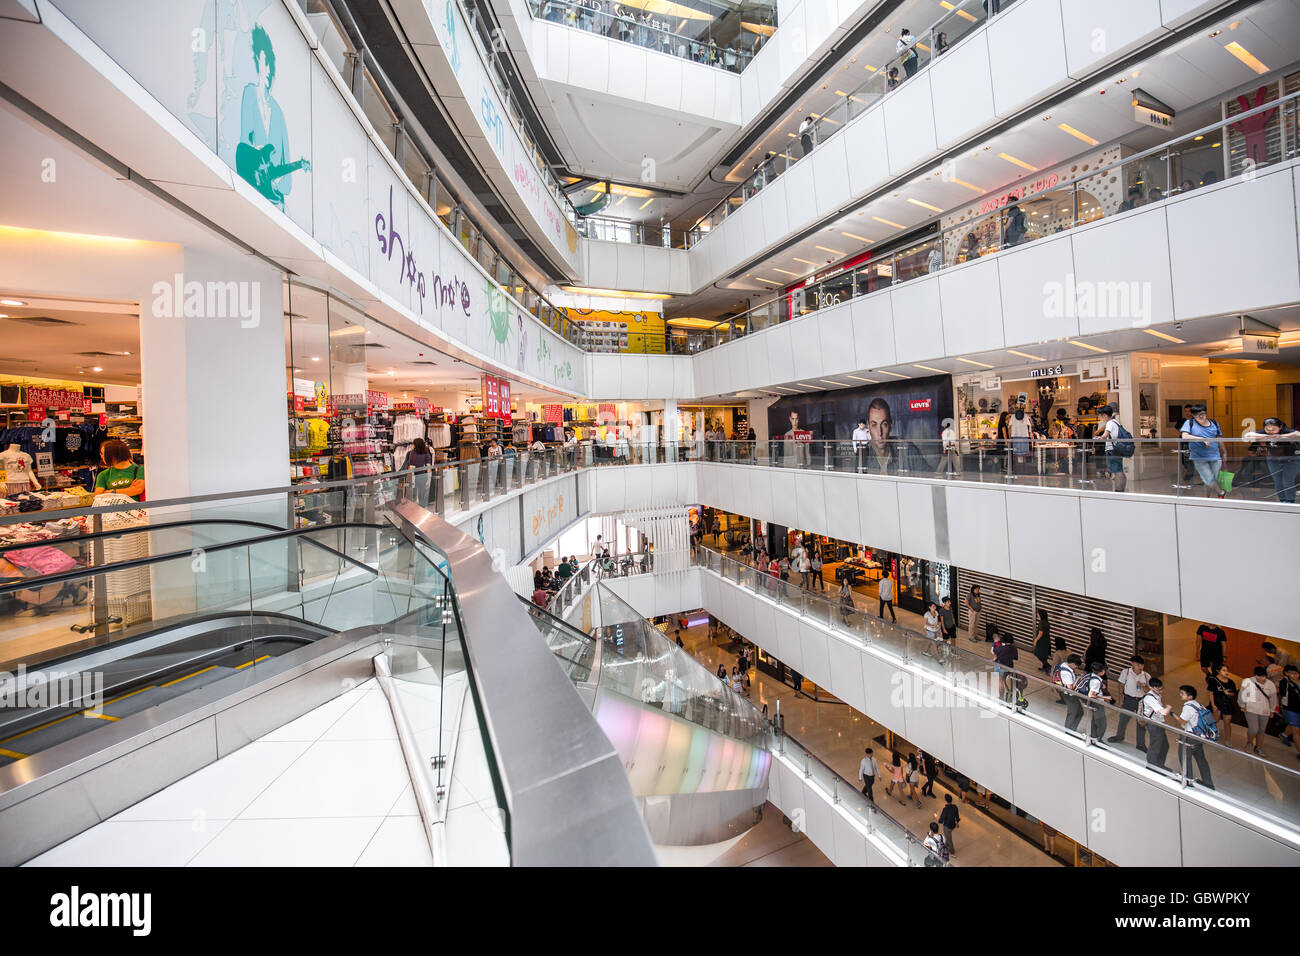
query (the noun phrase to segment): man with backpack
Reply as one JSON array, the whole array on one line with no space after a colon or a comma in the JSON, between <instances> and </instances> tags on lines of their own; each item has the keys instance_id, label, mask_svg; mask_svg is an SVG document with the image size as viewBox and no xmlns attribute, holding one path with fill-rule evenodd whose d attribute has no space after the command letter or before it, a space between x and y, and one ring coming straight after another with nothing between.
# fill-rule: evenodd
<instances>
[{"instance_id":1,"label":"man with backpack","mask_svg":"<svg viewBox=\"0 0 1300 956\"><path fill-rule=\"evenodd\" d=\"M939 831L939 823L931 821L929 825L929 832L923 841L925 847L929 852L925 861L925 866L944 866L950 858L950 852L943 836Z\"/></svg>"},{"instance_id":2,"label":"man with backpack","mask_svg":"<svg viewBox=\"0 0 1300 956\"><path fill-rule=\"evenodd\" d=\"M1127 477L1124 471L1124 458L1130 457L1134 454L1135 446L1132 435L1116 420L1116 410L1114 406L1107 404L1098 409L1099 418L1102 424L1101 435L1105 440L1105 467L1112 480L1112 487L1115 492L1125 492Z\"/></svg>"},{"instance_id":3,"label":"man with backpack","mask_svg":"<svg viewBox=\"0 0 1300 956\"><path fill-rule=\"evenodd\" d=\"M1090 672L1080 679L1075 689L1088 697L1088 706L1092 713L1090 735L1096 739L1104 739L1107 723L1103 702L1114 702L1107 691L1105 662L1094 661L1091 666Z\"/></svg>"},{"instance_id":4,"label":"man with backpack","mask_svg":"<svg viewBox=\"0 0 1300 956\"><path fill-rule=\"evenodd\" d=\"M1078 672L1082 665L1082 658L1077 654L1070 654L1065 661L1057 665L1052 674L1053 681L1066 690L1073 690L1078 680ZM1065 723L1066 728L1071 731L1076 730L1081 720L1083 711L1081 700L1075 693L1061 693L1061 697L1067 708Z\"/></svg>"},{"instance_id":5,"label":"man with backpack","mask_svg":"<svg viewBox=\"0 0 1300 956\"><path fill-rule=\"evenodd\" d=\"M1214 789L1209 764L1204 752L1203 740L1218 740L1218 727L1209 709L1197 702L1197 691L1192 685L1182 685L1179 689L1180 698L1183 704L1179 717L1183 724L1184 731L1193 736L1180 738L1180 763L1184 776L1190 780L1190 763L1193 759L1198 767L1201 785L1209 789Z\"/></svg>"},{"instance_id":6,"label":"man with backpack","mask_svg":"<svg viewBox=\"0 0 1300 956\"><path fill-rule=\"evenodd\" d=\"M937 815L937 822L943 829L943 837L950 856L955 856L955 847L952 837L953 830L958 826L960 818L959 812L951 794L944 794L945 805Z\"/></svg>"},{"instance_id":7,"label":"man with backpack","mask_svg":"<svg viewBox=\"0 0 1300 956\"><path fill-rule=\"evenodd\" d=\"M1158 769L1167 773L1172 772L1165 765L1169 747L1164 722L1173 707L1163 704L1162 694L1163 684L1159 678L1153 678L1149 681L1147 691L1138 705L1138 716L1146 721L1145 725L1139 724L1139 734L1144 725L1147 737L1146 760L1148 767Z\"/></svg>"}]
</instances>

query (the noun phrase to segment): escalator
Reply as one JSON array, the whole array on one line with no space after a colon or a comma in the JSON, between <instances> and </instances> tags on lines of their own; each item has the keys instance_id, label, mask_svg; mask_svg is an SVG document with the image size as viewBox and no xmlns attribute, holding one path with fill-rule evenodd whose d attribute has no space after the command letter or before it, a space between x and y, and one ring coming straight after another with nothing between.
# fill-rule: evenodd
<instances>
[{"instance_id":1,"label":"escalator","mask_svg":"<svg viewBox=\"0 0 1300 956\"><path fill-rule=\"evenodd\" d=\"M60 693L60 702L45 706L16 706L0 709L0 767L136 714L306 645L330 633L329 629L281 615L221 615L151 630L106 649L89 651L53 660L25 673L25 684L13 688L14 699L23 700L28 687L71 689Z\"/></svg>"},{"instance_id":2,"label":"escalator","mask_svg":"<svg viewBox=\"0 0 1300 956\"><path fill-rule=\"evenodd\" d=\"M730 689L601 584L595 585L598 624L588 634L524 600L530 617L618 753L652 839L663 846L695 846L718 843L741 835L758 821L767 797L767 779L771 764L768 722L751 703Z\"/></svg>"}]
</instances>

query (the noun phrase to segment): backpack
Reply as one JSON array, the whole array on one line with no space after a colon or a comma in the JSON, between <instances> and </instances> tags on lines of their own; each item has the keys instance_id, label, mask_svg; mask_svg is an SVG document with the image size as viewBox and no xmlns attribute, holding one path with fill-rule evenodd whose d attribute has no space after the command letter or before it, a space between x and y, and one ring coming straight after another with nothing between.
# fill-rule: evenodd
<instances>
[{"instance_id":1,"label":"backpack","mask_svg":"<svg viewBox=\"0 0 1300 956\"><path fill-rule=\"evenodd\" d=\"M945 839L941 833L937 833L932 835L934 836L938 845L938 850L937 854L940 860L946 864L949 860L951 855L950 850Z\"/></svg>"},{"instance_id":2,"label":"backpack","mask_svg":"<svg viewBox=\"0 0 1300 956\"><path fill-rule=\"evenodd\" d=\"M1123 425L1116 422L1117 426L1117 438L1113 443L1113 453L1121 457L1132 457L1135 452L1135 443L1132 435Z\"/></svg>"},{"instance_id":3,"label":"backpack","mask_svg":"<svg viewBox=\"0 0 1300 956\"><path fill-rule=\"evenodd\" d=\"M1062 670L1068 666L1066 662L1061 662L1054 666L1051 674L1052 682L1059 685L1063 685L1064 681L1061 675ZM1073 674L1073 667L1069 667L1070 670Z\"/></svg>"},{"instance_id":4,"label":"backpack","mask_svg":"<svg viewBox=\"0 0 1300 956\"><path fill-rule=\"evenodd\" d=\"M1197 712L1197 718L1192 731L1195 735L1203 739L1214 741L1219 740L1219 731L1215 720L1209 708L1192 700Z\"/></svg>"},{"instance_id":5,"label":"backpack","mask_svg":"<svg viewBox=\"0 0 1300 956\"><path fill-rule=\"evenodd\" d=\"M1086 696L1089 694L1087 684L1095 675L1090 672L1085 672L1077 678L1072 689L1077 693L1080 693Z\"/></svg>"}]
</instances>

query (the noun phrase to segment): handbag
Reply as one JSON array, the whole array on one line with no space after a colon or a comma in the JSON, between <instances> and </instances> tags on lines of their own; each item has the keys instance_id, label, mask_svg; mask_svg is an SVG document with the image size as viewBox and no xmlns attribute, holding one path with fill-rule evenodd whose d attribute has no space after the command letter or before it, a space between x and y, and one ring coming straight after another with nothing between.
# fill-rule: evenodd
<instances>
[{"instance_id":1,"label":"handbag","mask_svg":"<svg viewBox=\"0 0 1300 956\"><path fill-rule=\"evenodd\" d=\"M1217 475L1217 482L1225 495L1231 492L1233 483L1236 473L1223 470L1220 470Z\"/></svg>"}]
</instances>

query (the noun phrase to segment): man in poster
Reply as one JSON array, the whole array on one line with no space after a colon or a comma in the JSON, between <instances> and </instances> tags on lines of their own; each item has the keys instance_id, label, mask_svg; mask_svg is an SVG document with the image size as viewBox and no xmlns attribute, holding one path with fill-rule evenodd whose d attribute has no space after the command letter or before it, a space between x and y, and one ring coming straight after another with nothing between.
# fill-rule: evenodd
<instances>
[{"instance_id":1,"label":"man in poster","mask_svg":"<svg viewBox=\"0 0 1300 956\"><path fill-rule=\"evenodd\" d=\"M887 400L877 396L869 403L867 415L867 427L871 438L862 455L866 471L880 473L914 472L928 470L929 466L925 457L912 442L902 439L892 439L893 421L892 411Z\"/></svg>"},{"instance_id":2,"label":"man in poster","mask_svg":"<svg viewBox=\"0 0 1300 956\"><path fill-rule=\"evenodd\" d=\"M789 414L789 428L783 437L785 441L783 452L786 467L808 467L810 458L810 451L812 439L812 431L800 429L799 413L792 410Z\"/></svg>"}]
</instances>

